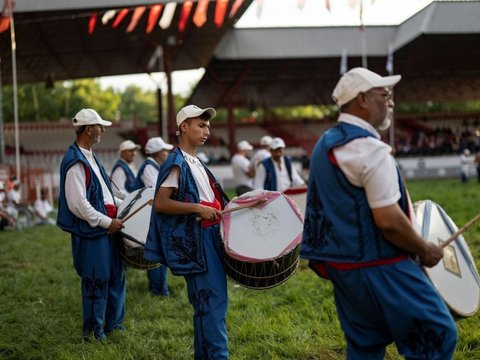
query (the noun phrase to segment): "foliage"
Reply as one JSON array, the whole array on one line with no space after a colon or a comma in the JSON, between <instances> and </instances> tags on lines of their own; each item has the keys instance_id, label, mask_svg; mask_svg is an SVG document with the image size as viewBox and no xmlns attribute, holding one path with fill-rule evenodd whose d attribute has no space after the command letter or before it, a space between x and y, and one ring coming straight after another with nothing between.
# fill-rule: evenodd
<instances>
[{"instance_id":1,"label":"foliage","mask_svg":"<svg viewBox=\"0 0 480 360\"><path fill-rule=\"evenodd\" d=\"M193 358L193 331L191 323L192 311L187 299L185 283L182 278L169 275L171 290L171 298L159 298L148 295L146 272L131 269L127 270L127 312L125 322L127 332L113 334L106 343L81 343L81 317L80 280L73 270L69 236L53 226L43 226L15 232L11 230L0 232L0 359L113 359L139 359L180 360ZM227 320L231 356L232 360L256 359L297 360L345 359L345 342L338 322L330 283L315 276L302 261L296 273L285 283L272 289L263 291L249 290L229 282L229 311ZM431 199L440 204L459 226L476 214L480 197L479 185L473 182L463 186L458 180L408 182L412 200ZM459 340L455 360L480 359L479 314L458 322ZM478 265L480 242L480 224L466 231L465 237ZM394 347L390 345L386 359L400 359Z\"/></svg>"}]
</instances>

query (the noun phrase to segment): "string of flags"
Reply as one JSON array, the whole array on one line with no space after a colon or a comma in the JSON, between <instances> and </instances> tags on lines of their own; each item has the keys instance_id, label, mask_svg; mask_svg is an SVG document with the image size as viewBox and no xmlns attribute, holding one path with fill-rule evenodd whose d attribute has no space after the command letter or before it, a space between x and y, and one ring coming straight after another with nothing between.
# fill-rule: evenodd
<instances>
[{"instance_id":1,"label":"string of flags","mask_svg":"<svg viewBox=\"0 0 480 360\"><path fill-rule=\"evenodd\" d=\"M196 27L200 28L208 22L207 15L209 6L215 6L214 17L213 21L216 27L221 28L227 16L227 11L230 3L232 4L227 18L233 19L243 4L245 0L185 0L182 2L171 1L166 3L160 3L148 6L139 6L131 8L114 9L106 10L101 17L99 12L95 12L91 14L88 22L87 31L89 35L93 34L100 20L102 25L107 26L110 22L113 29L118 28L131 14L129 22L126 28L126 32L129 33L135 30L143 16L147 16L147 23L145 33L151 33L157 25L163 30L167 29L171 26L177 6L181 6L179 19L177 25L180 32L185 31L190 19ZM4 4L0 20L0 33L9 29L10 25L10 19L13 13L15 1L11 0L4 0ZM360 27L363 28L363 2L368 0L346 0L352 9L359 5ZM256 13L257 17L261 18L264 5L266 1L280 1L278 0L254 0L256 7ZM310 1L323 1L327 10L331 13L331 0L308 0ZM298 9L303 10L307 0L296 0ZM376 0L369 0L373 4Z\"/></svg>"}]
</instances>

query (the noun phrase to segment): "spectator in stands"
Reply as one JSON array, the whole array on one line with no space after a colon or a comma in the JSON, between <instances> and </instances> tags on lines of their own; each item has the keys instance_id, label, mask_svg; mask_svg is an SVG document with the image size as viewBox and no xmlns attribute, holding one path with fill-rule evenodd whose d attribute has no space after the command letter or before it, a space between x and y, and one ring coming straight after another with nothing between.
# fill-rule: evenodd
<instances>
[{"instance_id":1,"label":"spectator in stands","mask_svg":"<svg viewBox=\"0 0 480 360\"><path fill-rule=\"evenodd\" d=\"M249 151L253 150L252 145L248 141L244 140L237 143L237 150L236 154L232 157L231 162L232 169L234 178L236 185L235 189L236 191L236 195L239 196L249 191L253 190L253 179L254 172L250 165L250 162L247 156Z\"/></svg>"},{"instance_id":2,"label":"spectator in stands","mask_svg":"<svg viewBox=\"0 0 480 360\"><path fill-rule=\"evenodd\" d=\"M0 230L4 230L5 226L7 226L10 222L10 224L14 225L14 221L13 220L7 212L6 208L7 206L7 201L4 183L0 181Z\"/></svg>"},{"instance_id":3,"label":"spectator in stands","mask_svg":"<svg viewBox=\"0 0 480 360\"><path fill-rule=\"evenodd\" d=\"M128 194L134 190L136 175L136 171L134 161L137 150L141 148L139 145L130 140L125 140L120 144L119 149L120 157L112 168L111 179L113 186L114 195L123 200Z\"/></svg>"},{"instance_id":4,"label":"spectator in stands","mask_svg":"<svg viewBox=\"0 0 480 360\"><path fill-rule=\"evenodd\" d=\"M48 191L46 188L42 188L40 192L40 198L35 200L34 205L34 213L37 218L36 225L44 225L46 224L55 225L55 222L50 216L53 211L53 208L48 199Z\"/></svg>"},{"instance_id":5,"label":"spectator in stands","mask_svg":"<svg viewBox=\"0 0 480 360\"><path fill-rule=\"evenodd\" d=\"M252 157L250 161L252 170L254 170L253 171L254 176L259 163L265 159L271 156L270 149L270 145L272 141L272 137L265 135L260 140L260 147L255 153Z\"/></svg>"},{"instance_id":6,"label":"spectator in stands","mask_svg":"<svg viewBox=\"0 0 480 360\"><path fill-rule=\"evenodd\" d=\"M81 109L72 120L76 135L76 139L66 152L60 167L60 188L57 224L61 229L71 234L73 261L77 273L81 278L81 285L83 316L83 339L88 342L92 333L97 340L105 340L107 335L115 330L124 330L122 323L125 312L125 303L126 283L124 266L119 253L120 240L117 234L123 227L121 220L116 217L117 208L111 185L105 169L92 151L92 147L100 141L101 135L112 123L102 119L96 111L91 109Z\"/></svg>"},{"instance_id":7,"label":"spectator in stands","mask_svg":"<svg viewBox=\"0 0 480 360\"><path fill-rule=\"evenodd\" d=\"M265 159L258 165L254 180L254 189L263 189L273 191L278 191L282 192L292 187L305 185L305 183L293 165L291 159L283 154L286 146L282 138L277 137L272 140L270 147L271 157Z\"/></svg>"},{"instance_id":8,"label":"spectator in stands","mask_svg":"<svg viewBox=\"0 0 480 360\"><path fill-rule=\"evenodd\" d=\"M470 156L471 153L469 149L465 149L461 155L460 158L460 164L461 170L460 168L461 174L461 182L466 184L469 180L469 171L470 165L472 162Z\"/></svg>"},{"instance_id":9,"label":"spectator in stands","mask_svg":"<svg viewBox=\"0 0 480 360\"><path fill-rule=\"evenodd\" d=\"M160 167L163 163L174 146L164 142L161 137L155 137L148 140L145 147L145 152L148 156L139 169L136 180L135 188L139 189L145 187L155 188ZM149 291L155 296L169 296L169 293L167 277L167 267L163 265L158 268L147 270L147 276L149 283Z\"/></svg>"},{"instance_id":10,"label":"spectator in stands","mask_svg":"<svg viewBox=\"0 0 480 360\"><path fill-rule=\"evenodd\" d=\"M20 186L20 182L18 179L14 179L16 180L13 180L13 187L9 190L7 192L7 211L10 216L15 219L19 218L18 217L18 208L22 205L21 198Z\"/></svg>"}]
</instances>

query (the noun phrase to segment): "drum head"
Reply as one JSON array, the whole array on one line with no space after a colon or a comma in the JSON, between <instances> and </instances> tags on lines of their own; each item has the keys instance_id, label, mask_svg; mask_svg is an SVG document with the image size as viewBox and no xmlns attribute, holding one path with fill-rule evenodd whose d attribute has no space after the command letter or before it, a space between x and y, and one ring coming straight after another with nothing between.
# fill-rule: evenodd
<instances>
[{"instance_id":1,"label":"drum head","mask_svg":"<svg viewBox=\"0 0 480 360\"><path fill-rule=\"evenodd\" d=\"M472 256L467 244L461 234L457 239L444 248L444 257L436 266L429 268L425 267L424 271L438 291L454 315L464 317L473 315L478 309L480 302L480 282L478 273ZM437 204L429 200L424 200L414 204L416 211L416 220L421 226L422 232L422 236L429 241L439 244L456 232L458 228L442 208Z\"/></svg>"},{"instance_id":2,"label":"drum head","mask_svg":"<svg viewBox=\"0 0 480 360\"><path fill-rule=\"evenodd\" d=\"M122 244L120 252L123 261L128 265L134 268L144 270L152 269L160 266L161 264L148 261L143 259L144 247L148 233L154 193L154 188L144 188L135 191L129 194L118 208L118 218L123 220L124 227L120 233L122 237Z\"/></svg>"},{"instance_id":3,"label":"drum head","mask_svg":"<svg viewBox=\"0 0 480 360\"><path fill-rule=\"evenodd\" d=\"M222 216L221 225L221 234L225 251L225 259L227 274L236 282L246 287L254 289L264 289L273 287L287 280L294 272L297 267L299 259L299 250L303 232L303 218L299 210L292 200L280 192L264 191L255 190L244 194L232 200L227 206L227 210L254 203L260 200L265 201L260 205L231 212Z\"/></svg>"}]
</instances>

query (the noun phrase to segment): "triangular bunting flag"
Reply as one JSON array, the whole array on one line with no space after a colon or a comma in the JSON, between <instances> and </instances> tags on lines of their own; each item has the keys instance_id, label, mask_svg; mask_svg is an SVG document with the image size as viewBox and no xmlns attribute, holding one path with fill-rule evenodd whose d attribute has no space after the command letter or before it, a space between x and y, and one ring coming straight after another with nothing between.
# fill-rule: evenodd
<instances>
[{"instance_id":1,"label":"triangular bunting flag","mask_svg":"<svg viewBox=\"0 0 480 360\"><path fill-rule=\"evenodd\" d=\"M10 25L10 17L6 17L0 16L0 33L4 32L8 30Z\"/></svg>"},{"instance_id":2,"label":"triangular bunting flag","mask_svg":"<svg viewBox=\"0 0 480 360\"><path fill-rule=\"evenodd\" d=\"M207 13L209 2L209 0L198 0L198 2L193 19L194 24L199 28L203 26L207 20Z\"/></svg>"},{"instance_id":3,"label":"triangular bunting flag","mask_svg":"<svg viewBox=\"0 0 480 360\"><path fill-rule=\"evenodd\" d=\"M153 5L149 13L146 31L146 33L151 33L156 25L161 13L162 5L160 4L156 4L158 5Z\"/></svg>"},{"instance_id":4,"label":"triangular bunting flag","mask_svg":"<svg viewBox=\"0 0 480 360\"><path fill-rule=\"evenodd\" d=\"M217 0L217 2L215 10L215 17L214 21L216 26L219 28L223 25L227 8L228 6L228 0Z\"/></svg>"},{"instance_id":5,"label":"triangular bunting flag","mask_svg":"<svg viewBox=\"0 0 480 360\"><path fill-rule=\"evenodd\" d=\"M175 13L176 7L177 6L176 2L170 2L165 5L165 8L159 22L159 26L163 29L166 29L170 27L173 17Z\"/></svg>"},{"instance_id":6,"label":"triangular bunting flag","mask_svg":"<svg viewBox=\"0 0 480 360\"><path fill-rule=\"evenodd\" d=\"M140 6L135 8L133 13L132 18L128 27L127 28L126 32L129 33L133 31L136 27L137 26L139 21L146 10L146 6Z\"/></svg>"},{"instance_id":7,"label":"triangular bunting flag","mask_svg":"<svg viewBox=\"0 0 480 360\"><path fill-rule=\"evenodd\" d=\"M238 10L241 6L243 4L244 0L235 0L230 11L229 18L233 18L236 14Z\"/></svg>"},{"instance_id":8,"label":"triangular bunting flag","mask_svg":"<svg viewBox=\"0 0 480 360\"><path fill-rule=\"evenodd\" d=\"M129 11L129 9L128 8L124 8L118 13L112 25L112 28L116 28L122 21L128 13Z\"/></svg>"},{"instance_id":9,"label":"triangular bunting flag","mask_svg":"<svg viewBox=\"0 0 480 360\"><path fill-rule=\"evenodd\" d=\"M189 0L186 0L183 5L182 7L180 16L178 24L178 28L181 33L185 30L193 5L193 1Z\"/></svg>"},{"instance_id":10,"label":"triangular bunting flag","mask_svg":"<svg viewBox=\"0 0 480 360\"><path fill-rule=\"evenodd\" d=\"M97 21L98 14L93 12L89 20L88 27L88 33L89 35L93 34Z\"/></svg>"},{"instance_id":11,"label":"triangular bunting flag","mask_svg":"<svg viewBox=\"0 0 480 360\"><path fill-rule=\"evenodd\" d=\"M102 17L101 21L103 25L106 25L108 22L109 21L115 17L116 11L117 10L107 10Z\"/></svg>"}]
</instances>

